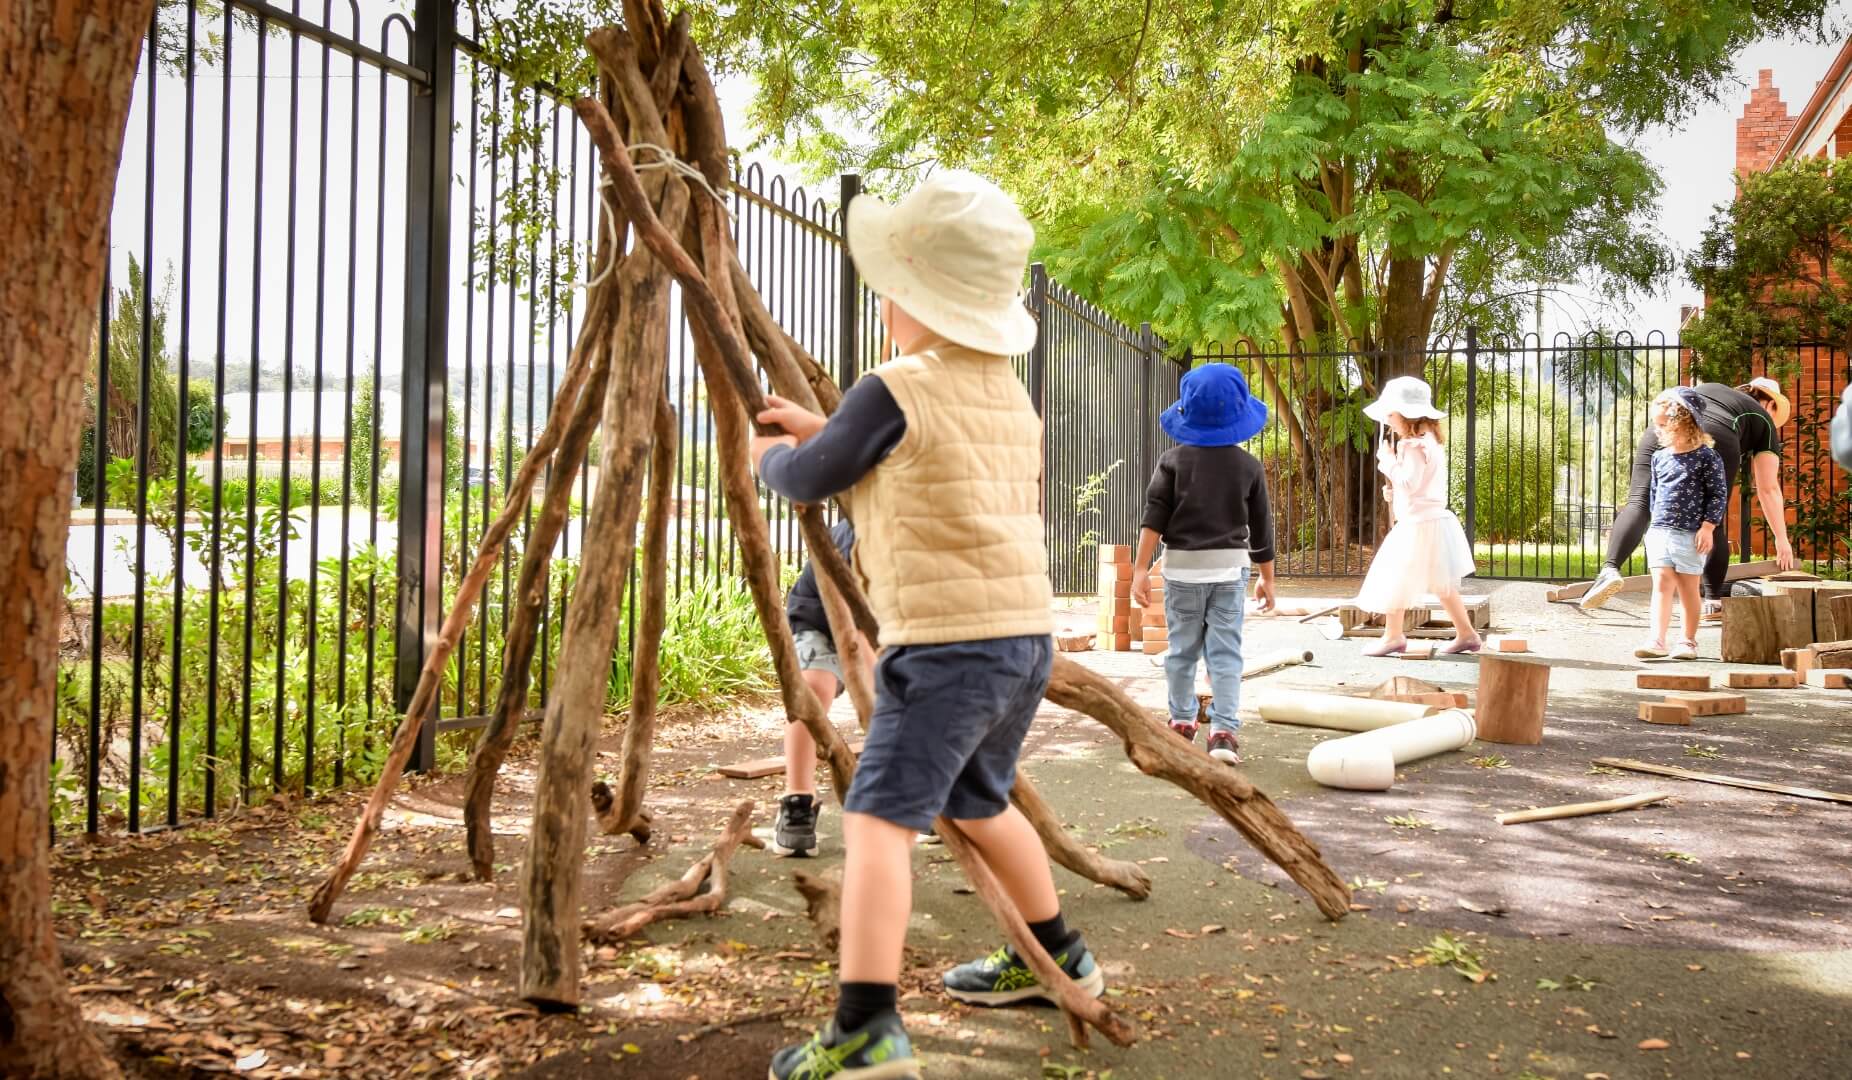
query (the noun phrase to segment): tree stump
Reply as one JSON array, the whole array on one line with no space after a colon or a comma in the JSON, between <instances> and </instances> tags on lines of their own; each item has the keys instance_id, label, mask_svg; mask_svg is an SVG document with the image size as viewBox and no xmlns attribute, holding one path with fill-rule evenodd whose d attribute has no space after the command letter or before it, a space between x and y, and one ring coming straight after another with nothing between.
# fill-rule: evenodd
<instances>
[{"instance_id":1,"label":"tree stump","mask_svg":"<svg viewBox=\"0 0 1852 1080\"><path fill-rule=\"evenodd\" d=\"M1550 670L1549 664L1507 656L1482 654L1480 660L1476 718L1479 740L1508 744L1538 745L1542 740Z\"/></svg>"},{"instance_id":2,"label":"tree stump","mask_svg":"<svg viewBox=\"0 0 1852 1080\"><path fill-rule=\"evenodd\" d=\"M1782 648L1805 647L1814 640L1811 622L1811 595L1784 594L1754 597L1727 597L1722 602L1723 619L1721 659L1727 663L1779 665ZM1807 609L1803 616L1803 601Z\"/></svg>"},{"instance_id":3,"label":"tree stump","mask_svg":"<svg viewBox=\"0 0 1852 1080\"><path fill-rule=\"evenodd\" d=\"M1816 632L1823 634L1818 640L1826 641L1852 639L1852 593L1845 593L1822 598L1826 603L1828 613L1824 621L1820 615L1816 606Z\"/></svg>"}]
</instances>

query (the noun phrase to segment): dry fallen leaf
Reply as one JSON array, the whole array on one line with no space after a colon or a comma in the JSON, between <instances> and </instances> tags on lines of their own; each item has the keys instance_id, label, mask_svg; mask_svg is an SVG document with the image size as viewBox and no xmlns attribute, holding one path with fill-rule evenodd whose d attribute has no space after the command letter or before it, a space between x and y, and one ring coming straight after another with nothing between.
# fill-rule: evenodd
<instances>
[{"instance_id":1,"label":"dry fallen leaf","mask_svg":"<svg viewBox=\"0 0 1852 1080\"><path fill-rule=\"evenodd\" d=\"M1225 927L1219 924L1209 924L1202 927L1199 932L1203 936L1225 932Z\"/></svg>"},{"instance_id":2,"label":"dry fallen leaf","mask_svg":"<svg viewBox=\"0 0 1852 1080\"><path fill-rule=\"evenodd\" d=\"M1199 936L1198 934L1174 928L1167 928L1163 931L1166 935L1185 940L1194 940Z\"/></svg>"},{"instance_id":3,"label":"dry fallen leaf","mask_svg":"<svg viewBox=\"0 0 1852 1080\"><path fill-rule=\"evenodd\" d=\"M1651 1038L1640 1041L1637 1045L1637 1049L1644 1051L1651 1051L1664 1050L1669 1048L1670 1044L1665 1040L1657 1038Z\"/></svg>"},{"instance_id":4,"label":"dry fallen leaf","mask_svg":"<svg viewBox=\"0 0 1852 1080\"><path fill-rule=\"evenodd\" d=\"M260 1048L237 1059L234 1066L237 1071L252 1071L263 1067L269 1060L267 1050Z\"/></svg>"}]
</instances>

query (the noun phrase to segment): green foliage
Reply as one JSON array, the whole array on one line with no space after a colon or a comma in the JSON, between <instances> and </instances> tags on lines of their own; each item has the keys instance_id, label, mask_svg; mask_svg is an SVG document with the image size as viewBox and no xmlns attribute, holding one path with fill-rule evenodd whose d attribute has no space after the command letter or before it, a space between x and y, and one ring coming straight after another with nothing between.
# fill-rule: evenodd
<instances>
[{"instance_id":1,"label":"green foliage","mask_svg":"<svg viewBox=\"0 0 1852 1080\"><path fill-rule=\"evenodd\" d=\"M377 405L375 385L371 379L364 379L357 382L354 387L351 417L351 435L346 444L346 455L355 501L368 502L371 493L376 463L374 435Z\"/></svg>"},{"instance_id":2,"label":"green foliage","mask_svg":"<svg viewBox=\"0 0 1852 1080\"><path fill-rule=\"evenodd\" d=\"M1792 361L1791 347L1802 342L1825 342L1843 350L1852 347L1852 241L1845 232L1852 219L1852 169L1824 157L1785 161L1764 172L1738 176L1737 198L1715 208L1697 250L1688 258L1688 276L1706 295L1706 307L1686 330L1683 341L1698 353L1694 371L1702 379L1740 384L1750 376L1753 356L1759 350L1773 368Z\"/></svg>"},{"instance_id":3,"label":"green foliage","mask_svg":"<svg viewBox=\"0 0 1852 1080\"><path fill-rule=\"evenodd\" d=\"M1090 516L1097 521L1102 513L1097 504L1106 494L1109 479L1124 463L1123 459L1117 459L1103 471L1090 474L1082 484L1076 486L1073 491L1073 506L1076 519L1083 521ZM1076 546L1076 554L1085 561L1089 549L1097 547L1100 537L1099 529L1090 527L1082 533Z\"/></svg>"}]
</instances>

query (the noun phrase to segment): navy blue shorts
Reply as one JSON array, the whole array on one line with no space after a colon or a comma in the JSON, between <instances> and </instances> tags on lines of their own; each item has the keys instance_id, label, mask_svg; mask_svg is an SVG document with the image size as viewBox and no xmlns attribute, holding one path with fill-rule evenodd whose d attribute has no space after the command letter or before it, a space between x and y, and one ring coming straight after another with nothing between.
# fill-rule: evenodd
<instances>
[{"instance_id":1,"label":"navy blue shorts","mask_svg":"<svg viewBox=\"0 0 1852 1080\"><path fill-rule=\"evenodd\" d=\"M1046 635L929 645L897 646L885 650L876 670L877 698L867 737L845 805L847 812L867 814L913 830L924 830L941 814L955 820L982 820L1007 810L1021 747L1046 690L1052 664L1052 639Z\"/></svg>"}]
</instances>

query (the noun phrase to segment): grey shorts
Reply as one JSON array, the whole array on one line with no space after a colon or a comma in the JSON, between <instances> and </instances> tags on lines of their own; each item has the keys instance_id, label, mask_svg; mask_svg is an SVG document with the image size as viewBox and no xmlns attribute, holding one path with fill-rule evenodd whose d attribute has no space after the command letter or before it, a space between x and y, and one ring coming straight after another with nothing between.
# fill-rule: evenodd
<instances>
[{"instance_id":1,"label":"grey shorts","mask_svg":"<svg viewBox=\"0 0 1852 1080\"><path fill-rule=\"evenodd\" d=\"M801 629L795 631L793 636L800 670L811 670L828 672L835 677L839 688L844 684L841 660L832 639L828 634L812 629Z\"/></svg>"},{"instance_id":2,"label":"grey shorts","mask_svg":"<svg viewBox=\"0 0 1852 1080\"><path fill-rule=\"evenodd\" d=\"M1654 526L1648 529L1645 539L1648 569L1664 566L1673 568L1678 574L1689 575L1703 574L1707 557L1696 550L1696 533Z\"/></svg>"},{"instance_id":3,"label":"grey shorts","mask_svg":"<svg viewBox=\"0 0 1852 1080\"><path fill-rule=\"evenodd\" d=\"M891 647L884 652L876 670L877 700L869 731L844 808L911 829L924 830L941 814L958 821L992 818L1007 809L1021 746L1046 691L1052 662L1052 638L1043 635L969 642Z\"/></svg>"}]
</instances>

